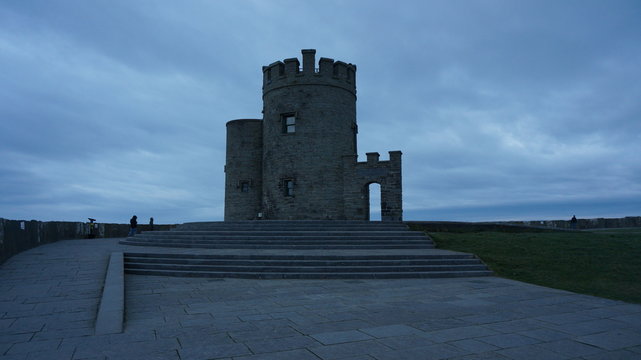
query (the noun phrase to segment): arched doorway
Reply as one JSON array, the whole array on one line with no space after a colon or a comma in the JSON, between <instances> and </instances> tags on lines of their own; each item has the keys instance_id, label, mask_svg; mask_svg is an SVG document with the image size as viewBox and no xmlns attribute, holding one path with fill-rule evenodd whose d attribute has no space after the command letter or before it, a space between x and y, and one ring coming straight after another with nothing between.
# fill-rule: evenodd
<instances>
[{"instance_id":1,"label":"arched doorway","mask_svg":"<svg viewBox=\"0 0 641 360\"><path fill-rule=\"evenodd\" d=\"M381 214L381 187L379 183L374 182L367 185L369 205L368 207L369 211L368 221L382 221Z\"/></svg>"}]
</instances>

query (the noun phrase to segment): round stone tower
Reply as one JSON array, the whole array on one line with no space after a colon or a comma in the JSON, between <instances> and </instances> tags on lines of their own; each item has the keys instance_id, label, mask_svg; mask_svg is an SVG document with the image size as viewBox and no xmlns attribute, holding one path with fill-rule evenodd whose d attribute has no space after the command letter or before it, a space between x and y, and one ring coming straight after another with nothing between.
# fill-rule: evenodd
<instances>
[{"instance_id":1,"label":"round stone tower","mask_svg":"<svg viewBox=\"0 0 641 360\"><path fill-rule=\"evenodd\" d=\"M302 50L302 69L297 58L284 59L263 67L262 186L262 212L265 219L344 219L343 156L356 156L356 93L355 78L356 66L322 57L316 69L315 50Z\"/></svg>"},{"instance_id":2,"label":"round stone tower","mask_svg":"<svg viewBox=\"0 0 641 360\"><path fill-rule=\"evenodd\" d=\"M260 210L262 191L262 120L256 119L240 119L227 122L227 132L225 178L225 220L249 220L258 218Z\"/></svg>"}]
</instances>

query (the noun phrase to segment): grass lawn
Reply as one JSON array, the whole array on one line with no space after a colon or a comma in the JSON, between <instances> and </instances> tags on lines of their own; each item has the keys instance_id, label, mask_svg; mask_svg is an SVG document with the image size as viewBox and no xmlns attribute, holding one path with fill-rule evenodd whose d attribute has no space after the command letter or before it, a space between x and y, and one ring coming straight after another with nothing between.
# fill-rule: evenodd
<instances>
[{"instance_id":1,"label":"grass lawn","mask_svg":"<svg viewBox=\"0 0 641 360\"><path fill-rule=\"evenodd\" d=\"M434 232L429 233L439 248L476 254L499 276L544 286L623 301L641 303L641 228L605 232L601 231L589 232L523 232L517 233L495 232L470 232L466 233Z\"/></svg>"}]
</instances>

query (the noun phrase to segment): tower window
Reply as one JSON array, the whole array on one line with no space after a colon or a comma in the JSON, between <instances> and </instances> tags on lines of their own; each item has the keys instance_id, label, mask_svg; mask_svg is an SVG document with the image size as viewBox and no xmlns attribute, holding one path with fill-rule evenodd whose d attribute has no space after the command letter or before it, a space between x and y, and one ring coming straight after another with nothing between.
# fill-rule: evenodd
<instances>
[{"instance_id":1,"label":"tower window","mask_svg":"<svg viewBox=\"0 0 641 360\"><path fill-rule=\"evenodd\" d=\"M283 181L284 189L284 195L287 196L294 196L294 180L292 179L286 179Z\"/></svg>"},{"instance_id":2,"label":"tower window","mask_svg":"<svg viewBox=\"0 0 641 360\"><path fill-rule=\"evenodd\" d=\"M283 115L282 116L282 123L283 133L288 134L295 133L296 122L296 118L295 114L285 114Z\"/></svg>"},{"instance_id":3,"label":"tower window","mask_svg":"<svg viewBox=\"0 0 641 360\"><path fill-rule=\"evenodd\" d=\"M248 181L242 181L240 185L241 192L249 192L250 185Z\"/></svg>"}]
</instances>

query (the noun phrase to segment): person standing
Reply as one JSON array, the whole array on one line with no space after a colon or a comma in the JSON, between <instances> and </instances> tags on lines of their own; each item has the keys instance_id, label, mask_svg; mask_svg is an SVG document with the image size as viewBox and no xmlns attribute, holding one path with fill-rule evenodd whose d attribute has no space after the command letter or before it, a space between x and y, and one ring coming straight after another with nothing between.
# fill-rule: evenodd
<instances>
[{"instance_id":1,"label":"person standing","mask_svg":"<svg viewBox=\"0 0 641 360\"><path fill-rule=\"evenodd\" d=\"M129 237L131 237L135 235L137 230L137 217L135 214L130 220L130 230L128 236Z\"/></svg>"},{"instance_id":2,"label":"person standing","mask_svg":"<svg viewBox=\"0 0 641 360\"><path fill-rule=\"evenodd\" d=\"M154 229L154 218L152 217L150 217L149 223L150 231L153 231Z\"/></svg>"},{"instance_id":3,"label":"person standing","mask_svg":"<svg viewBox=\"0 0 641 360\"><path fill-rule=\"evenodd\" d=\"M572 229L576 229L577 227L578 220L577 219L575 215L574 214L570 221L570 224Z\"/></svg>"}]
</instances>

